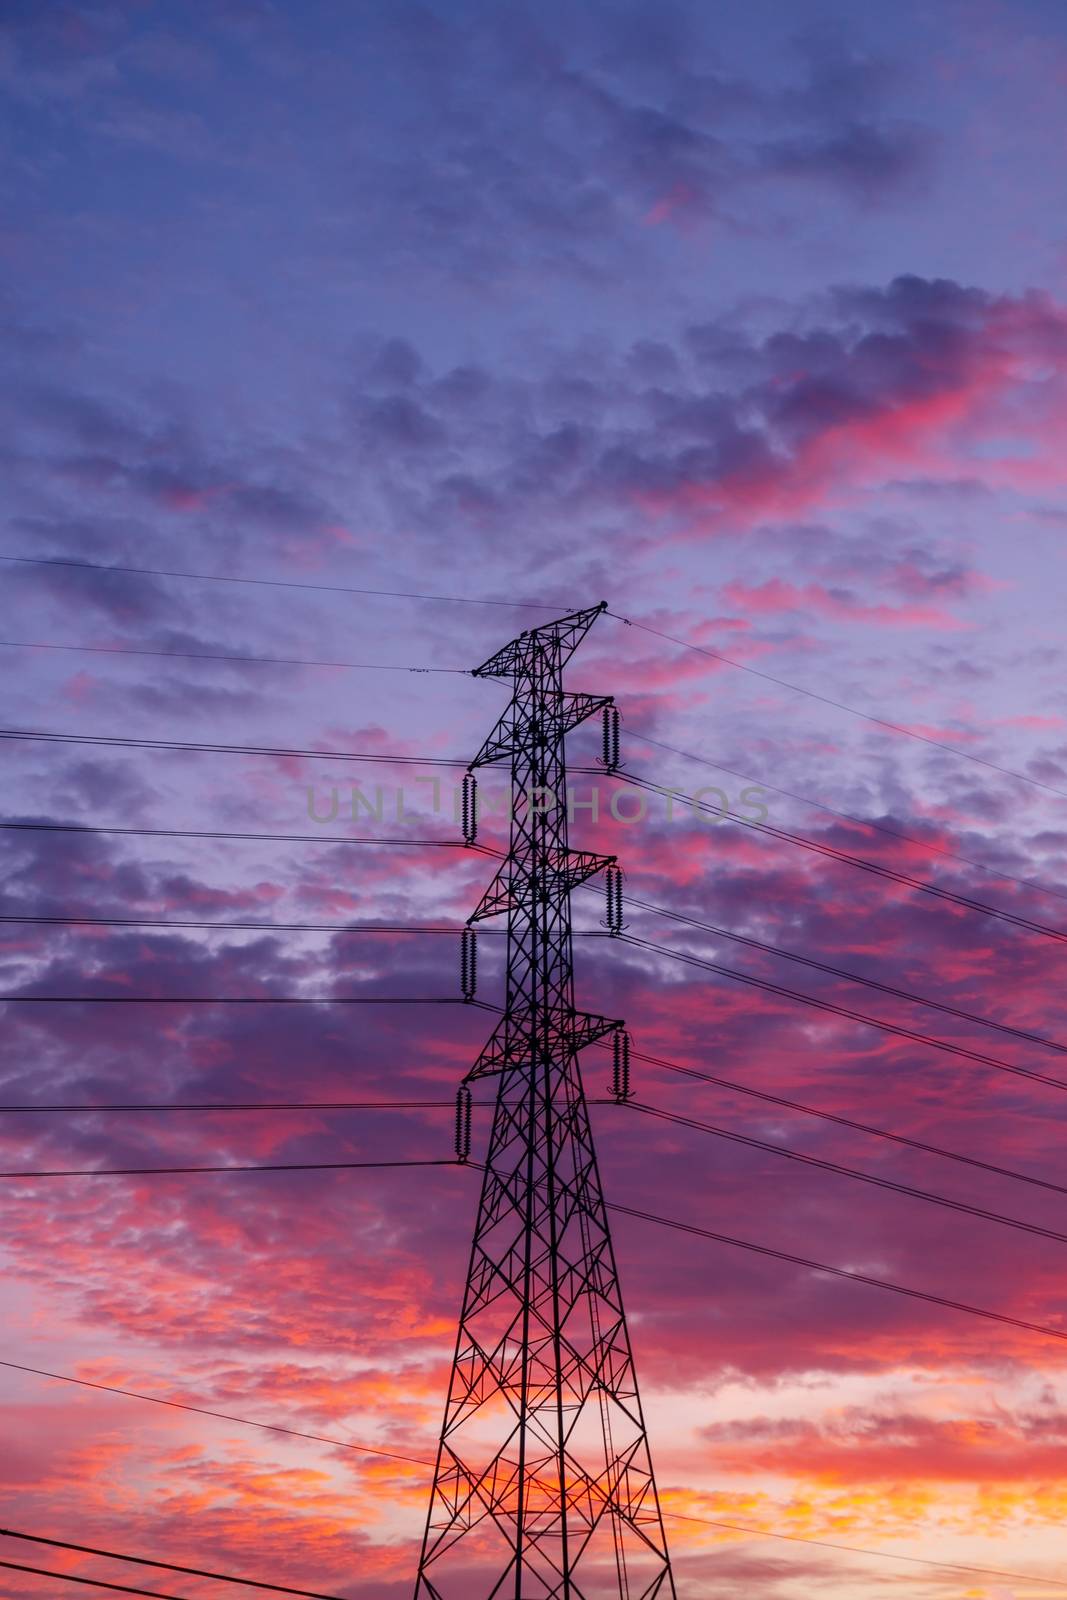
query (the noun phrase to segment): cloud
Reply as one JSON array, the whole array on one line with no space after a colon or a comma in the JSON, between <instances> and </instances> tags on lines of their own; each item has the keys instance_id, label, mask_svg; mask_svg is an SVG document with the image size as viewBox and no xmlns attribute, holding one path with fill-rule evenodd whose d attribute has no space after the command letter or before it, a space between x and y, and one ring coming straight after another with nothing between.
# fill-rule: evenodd
<instances>
[{"instance_id":1,"label":"cloud","mask_svg":"<svg viewBox=\"0 0 1067 1600\"><path fill-rule=\"evenodd\" d=\"M379 257L409 278L424 279L426 265L468 287L557 280L597 286L617 279L620 248L654 282L657 254L647 246L664 226L766 227L767 177L803 206L813 181L842 204L889 202L902 181L930 164L933 135L895 114L901 81L887 62L850 55L841 43L809 37L785 57L780 75L729 64L695 8L674 6L666 20L635 4L607 19L524 5L503 21L490 5L456 8L403 4L372 23L365 51L330 49L319 26L301 30L277 7L218 7L194 40L138 6L69 3L46 17L20 6L6 16L5 81L21 102L42 115L57 105L75 134L124 164L152 160L184 196L184 175L172 169L241 172L258 200L257 182L269 177L299 186L313 168L319 205L308 221L315 233L346 249L369 218ZM220 116L217 100L224 91L234 116ZM397 79L409 88L399 99L387 87ZM233 40L238 40L243 70L235 70Z\"/></svg>"},{"instance_id":2,"label":"cloud","mask_svg":"<svg viewBox=\"0 0 1067 1600\"><path fill-rule=\"evenodd\" d=\"M429 1207L401 1188L364 1190L357 1175L232 1178L222 1222L207 1179L170 1191L146 1180L94 1188L45 1266L33 1265L35 1242L71 1201L58 1191L44 1210L12 1209L11 1247L34 1279L51 1276L62 1255L85 1310L104 1326L212 1350L236 1338L268 1351L295 1338L306 1351L331 1349L339 1251L349 1260L343 1275L376 1274L388 1259L381 1294L364 1292L345 1342L366 1357L389 1350L438 1369L462 1263L462 1239L454 1227L453 1179L424 1180ZM241 1009L40 1008L10 1016L8 1097L52 1092L70 1099L123 1098L131 1059L154 1060L153 1099L289 1098L293 1060L301 1062L299 1097L392 1096L448 1095L481 1036L477 1013L444 1013L430 1034L411 1036L402 1014L369 1012L352 1051L349 1012ZM609 1012L632 1017L639 1044L671 1059L706 1064L708 1016L714 1016L716 1070L745 1079L758 1059L759 1083L863 1119L862 1086L872 1072L895 1087L877 1116L885 1125L980 1153L1004 1102L1023 1114L1010 1162L1039 1171L1053 1156L1057 1119L1046 1090L986 1082L982 1110L942 1128L946 1105L969 1097L976 1069L715 981L592 942L580 949L585 983ZM710 1254L733 1311L724 1325L685 1261L658 1258L655 1233L631 1226L621 1244L642 1310L642 1363L654 1383L743 1368L758 1375L825 1365L864 1371L889 1360L1020 1359L1029 1341L916 1306L697 1244L691 1250ZM898 1197L869 1194L861 1211L843 1211L852 1186L727 1146L717 1149L700 1136L611 1118L600 1133L611 1188L661 1211L657 1169L688 1174L693 1193L682 1214L749 1238L754 1200L768 1181L790 1198L768 1240L807 1253L820 1237L826 1257L1010 1310L1023 1296L1028 1316L1053 1314L1057 1289L1036 1252L996 1229L988 1240L980 1286L956 1246L965 1223ZM1005 933L953 960L957 920L895 899L861 908L801 864L661 821L626 838L632 878L699 916L778 935L789 946L848 949L861 971L869 950L900 952L900 978L920 990L934 949L946 998L982 1010L990 972L1010 973L1014 1016L1042 1016L1048 967L1042 951ZM37 992L224 993L357 992L452 993L455 952L450 940L405 941L402 950L395 940L306 940L119 930L86 938L73 933L25 941L5 985ZM448 1129L435 1117L342 1120L299 1115L19 1125L9 1129L8 1159L29 1164L158 1164L187 1159L300 1160L376 1151L437 1150ZM18 840L7 903L45 904L49 880L62 906L83 883L96 910L283 917L288 892L323 910L304 876L226 887L132 858L105 839L70 837L57 849ZM246 1309L282 1204L297 1203L312 1182L318 1195L315 1225L285 1245L290 1274L249 1324ZM853 1137L740 1100L729 1113L760 1134L857 1165ZM126 1275L95 1272L101 1239L121 1237L122 1217L137 1214ZM780 965L710 941L706 953L778 979ZM693 1110L679 1082L643 1083L655 1103ZM849 986L803 973L803 987L856 1003ZM857 1164L891 1173L891 1153L873 1144ZM776 1332L783 1294L791 1307L793 1337L784 1351ZM439 887L414 878L402 918ZM951 1174L914 1171L920 1186L951 1187ZM1024 1206L985 1179L993 1208ZM902 1016L901 1006L864 996L874 1013ZM586 1073L593 1084L608 1068L590 1052ZM358 1246L346 1218L354 1205L362 1217ZM864 854L899 848L864 837ZM840 824L823 836L856 846ZM32 1088L18 1062L36 1061ZM488 975L499 952L487 939ZM1046 1123L1027 1120L1040 1104Z\"/></svg>"},{"instance_id":3,"label":"cloud","mask_svg":"<svg viewBox=\"0 0 1067 1600\"><path fill-rule=\"evenodd\" d=\"M1064 312L1051 302L991 295L950 282L900 278L881 288L842 288L799 310L799 330L759 336L735 324L729 331L695 323L680 331L675 346L650 351L568 353L517 385L493 373L433 379L406 362L390 398L376 388L356 412L386 453L380 465L387 500L409 528L429 530L444 521L463 524L468 540L495 537L519 511L529 527L545 530L563 516L593 527L606 516L623 520L623 538L638 555L662 537L700 540L776 525L810 524L857 505L888 484L958 484L964 474L995 489L1043 484L1055 470L1046 454L1030 463L995 446L1007 418L1035 412L1042 432L1060 406L1039 363L1064 335ZM883 516L877 533L848 555L838 535L821 535L823 549L836 538L847 569L826 576L858 576L871 566L912 602L975 594L985 580L950 553L939 561ZM901 623L953 625L942 608L913 605L899 610Z\"/></svg>"},{"instance_id":4,"label":"cloud","mask_svg":"<svg viewBox=\"0 0 1067 1600\"><path fill-rule=\"evenodd\" d=\"M1002 1407L949 1419L909 1411L886 1402L879 1410L848 1406L819 1420L755 1417L710 1425L702 1434L716 1452L718 1470L731 1473L795 1472L799 1465L805 1476L826 1482L855 1486L858 1482L992 1484L1022 1497L1025 1483L1043 1486L1058 1483L1066 1421L1053 1404L1033 1413L1013 1413Z\"/></svg>"},{"instance_id":5,"label":"cloud","mask_svg":"<svg viewBox=\"0 0 1067 1600\"><path fill-rule=\"evenodd\" d=\"M850 188L863 198L875 200L925 168L929 154L928 141L916 130L908 129L892 132L861 122L851 124L828 136L801 136L769 142L761 152L761 161L769 173L780 176L816 178Z\"/></svg>"},{"instance_id":6,"label":"cloud","mask_svg":"<svg viewBox=\"0 0 1067 1600\"><path fill-rule=\"evenodd\" d=\"M1050 587L1007 535L1053 526L1062 470L1064 307L1044 295L962 281L938 214L945 152L914 66L859 49L858 33L757 40L750 16L713 28L699 7L397 6L371 18L350 50L330 8L222 0L191 38L156 5L8 6L0 71L20 110L13 216L3 244L27 288L5 303L4 462L13 552L248 578L250 585L53 566L4 568L12 633L44 643L468 669L542 612L403 599L404 591L567 603L610 596L613 610L783 679L775 684L607 618L574 664L572 687L619 694L629 728L767 778L774 823L1028 917L1060 922L1067 837L1052 806L990 773L793 695L788 680L1061 782L1061 652L1051 611L996 644L991 623ZM575 895L578 1004L627 1019L638 1049L719 1078L718 1084L634 1062L641 1100L770 1145L761 1149L599 1102L591 1110L607 1197L779 1250L1057 1327L1063 1312L1061 1242L797 1162L788 1150L1054 1229L1064 1110L1056 1090L604 937L600 891ZM477 1197L476 1175L429 1168L3 1180L9 1358L187 1403L427 1457L435 1447ZM1061 1342L614 1213L614 1239L661 1480L672 1508L816 1537L977 1539L1062 1525ZM6 923L0 994L321 996L316 1005L2 1004L0 1169L439 1159L451 1151L453 1093L489 1031L478 1007L406 1003L457 996L457 940L448 934L67 926ZM7 743L5 818L161 830L146 835L0 831L3 914L267 922L460 923L489 876L478 851L412 848L453 828L405 768L364 770L365 805L349 813L353 766L327 760L32 744ZM578 818L574 840L621 856L629 893L827 964L824 971L631 906L630 930L667 947L1057 1076L1067 1022L1054 944L734 824L699 824L657 797L640 825ZM12 1521L85 1529L88 1541L157 1552L372 1600L407 1594L427 1489L419 1467L22 1375ZM500 710L505 690L467 677L23 649L7 684L10 723L92 733L466 758ZM858 1562L673 1523L682 1582L696 1594L860 1588ZM720 784L733 804L746 781L628 737L627 762L665 788ZM1047 1036L1047 1047L856 984L835 967ZM743 1093L747 1088L1007 1168L1032 1184ZM411 832L399 845L348 846L307 814L307 790L342 798L333 833ZM479 940L480 998L500 999L505 943ZM599 782L595 724L571 741L581 789ZM901 204L922 207L922 256L945 275L890 274L917 258ZM591 1100L609 1100L610 1055L590 1049L581 1066ZM219 1110L30 1112L10 1108L134 1102ZM807 792L872 822L851 822L794 798ZM168 837L166 828L259 834L259 839ZM321 1101L442 1103L326 1111ZM399 782L418 822L394 818Z\"/></svg>"},{"instance_id":7,"label":"cloud","mask_svg":"<svg viewBox=\"0 0 1067 1600\"><path fill-rule=\"evenodd\" d=\"M833 620L845 620L884 626L924 627L941 630L953 630L966 625L942 609L928 606L871 605L862 603L854 593L846 589L831 589L819 584L808 584L798 587L778 579L769 579L754 588L736 581L725 586L722 592L725 601L738 610L753 615L774 615L782 612L821 616Z\"/></svg>"},{"instance_id":8,"label":"cloud","mask_svg":"<svg viewBox=\"0 0 1067 1600\"><path fill-rule=\"evenodd\" d=\"M1049 437L1061 402L1042 362L1064 337L1062 308L1031 296L996 296L951 282L902 277L885 285L841 287L791 309L792 328L768 333L746 319L679 324L673 342L563 347L535 353L522 367L433 364L408 340L363 341L353 353L333 422L296 446L271 450L245 429L210 438L175 389L132 408L69 388L40 387L29 419L16 420L15 526L55 553L141 565L145 515L165 542L187 523L186 547L208 571L220 538L255 566L310 571L334 557L339 535L364 556L400 533L425 560L445 563L444 582L457 587L465 560L489 561L508 532L521 522L525 539L513 549L514 582L532 584L551 565L561 593L602 590L610 582L608 546L645 565L666 542L677 550L745 533L764 542L758 554L794 563L802 548L809 572L732 580L762 613L942 631L959 626L958 604L991 589L955 539L925 550L913 519L879 512L866 531L854 525L878 495L970 480L1002 496L1044 492L1057 471L1047 451L1029 461L998 446L1005 427L1034 412L1040 438ZM155 621L205 635L204 610L157 580L113 575L107 580L56 567L22 572L18 582L63 600L76 594L116 622ZM219 594L203 597L218 617ZM854 518L848 537L836 524Z\"/></svg>"},{"instance_id":9,"label":"cloud","mask_svg":"<svg viewBox=\"0 0 1067 1600\"><path fill-rule=\"evenodd\" d=\"M588 19L566 39L552 13L513 16L506 31L484 12L475 21L435 14L428 30L425 14L399 13L392 38L410 70L423 73L440 155L430 166L416 167L405 147L410 130L398 129L383 173L364 175L363 201L373 207L384 184L403 197L407 248L436 246L465 276L489 279L532 268L594 277L611 271L600 240L623 238L633 225L732 219L730 211L770 175L786 181L818 181L846 198L882 199L928 164L933 144L927 131L885 115L884 103L898 86L888 62L852 57L838 44L809 37L792 57L793 81L776 89L722 69L694 15L676 7L665 22L637 7L615 21L609 37ZM489 72L502 89L498 97L477 96L473 82ZM508 258L515 229L520 230L524 256ZM537 103L541 116L525 115Z\"/></svg>"}]
</instances>

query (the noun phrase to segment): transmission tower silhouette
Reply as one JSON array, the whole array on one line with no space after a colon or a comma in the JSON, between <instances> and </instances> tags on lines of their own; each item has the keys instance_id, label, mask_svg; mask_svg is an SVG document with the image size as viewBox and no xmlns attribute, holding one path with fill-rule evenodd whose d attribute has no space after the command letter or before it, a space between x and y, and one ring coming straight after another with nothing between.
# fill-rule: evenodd
<instances>
[{"instance_id":1,"label":"transmission tower silhouette","mask_svg":"<svg viewBox=\"0 0 1067 1600\"><path fill-rule=\"evenodd\" d=\"M599 711L604 715L604 764L611 771L618 762L618 715L611 698L564 691L563 667L605 606L601 604L522 633L474 671L476 677L512 680L513 696L464 779L464 832L472 844L477 828L476 768L509 761L512 793L509 851L467 925L498 915L508 918L505 1012L458 1092L457 1151L464 1161L469 1154L471 1082L496 1075L497 1095L414 1600L647 1600L676 1596L577 1054L597 1040L613 1036L616 1096L628 1097L629 1042L621 1023L575 1008L570 895L575 886L607 870L609 927L618 932L622 906L615 858L569 848L565 734ZM463 938L463 988L469 999L474 993L474 934Z\"/></svg>"}]
</instances>

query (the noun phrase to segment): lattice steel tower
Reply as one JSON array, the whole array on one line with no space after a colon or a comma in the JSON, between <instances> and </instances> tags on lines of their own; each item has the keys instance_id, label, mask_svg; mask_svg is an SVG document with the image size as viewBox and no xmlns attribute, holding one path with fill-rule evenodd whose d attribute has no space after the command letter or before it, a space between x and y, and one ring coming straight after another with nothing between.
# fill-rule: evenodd
<instances>
[{"instance_id":1,"label":"lattice steel tower","mask_svg":"<svg viewBox=\"0 0 1067 1600\"><path fill-rule=\"evenodd\" d=\"M567 847L565 734L601 709L605 713L605 764L617 762L617 716L610 698L564 692L563 667L603 608L599 605L525 632L476 669L475 676L513 680L513 698L470 767L510 762L513 803L509 852L469 921L507 916L507 971L504 1015L461 1088L458 1133L463 1153L469 1138L470 1082L496 1074L498 1091L415 1595L417 1600L649 1600L675 1593L577 1055L583 1047L614 1034L617 1094L625 1098L628 1044L620 1023L575 1009L569 893L604 868L617 880L614 859ZM472 840L477 806L471 778L465 783L465 827ZM473 939L464 936L464 986L473 989ZM609 918L619 899L617 881L609 890Z\"/></svg>"}]
</instances>

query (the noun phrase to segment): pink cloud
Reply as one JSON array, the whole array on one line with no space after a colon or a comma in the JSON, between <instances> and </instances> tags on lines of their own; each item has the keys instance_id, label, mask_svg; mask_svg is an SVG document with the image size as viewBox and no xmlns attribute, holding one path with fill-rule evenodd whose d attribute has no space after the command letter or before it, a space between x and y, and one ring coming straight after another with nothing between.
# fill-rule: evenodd
<instances>
[{"instance_id":1,"label":"pink cloud","mask_svg":"<svg viewBox=\"0 0 1067 1600\"><path fill-rule=\"evenodd\" d=\"M781 579L773 578L752 587L737 579L725 585L721 591L724 601L743 612L762 616L786 613L814 613L835 621L863 623L894 627L924 627L954 632L970 625L938 607L912 605L902 606L865 603L847 591L829 589L822 584L810 583L800 587Z\"/></svg>"}]
</instances>

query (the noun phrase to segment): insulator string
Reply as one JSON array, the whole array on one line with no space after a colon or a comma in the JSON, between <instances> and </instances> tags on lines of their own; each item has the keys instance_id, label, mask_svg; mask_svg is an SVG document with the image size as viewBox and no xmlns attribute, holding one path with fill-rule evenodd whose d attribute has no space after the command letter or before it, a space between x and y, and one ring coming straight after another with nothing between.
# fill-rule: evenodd
<instances>
[{"instance_id":1,"label":"insulator string","mask_svg":"<svg viewBox=\"0 0 1067 1600\"><path fill-rule=\"evenodd\" d=\"M470 1088L462 1084L457 1091L456 1108L455 1140L456 1158L461 1163L466 1163L470 1155L472 1115L472 1098Z\"/></svg>"},{"instance_id":2,"label":"insulator string","mask_svg":"<svg viewBox=\"0 0 1067 1600\"><path fill-rule=\"evenodd\" d=\"M477 835L477 779L473 773L468 772L464 776L462 784L462 824L464 840L467 845L474 845Z\"/></svg>"}]
</instances>

